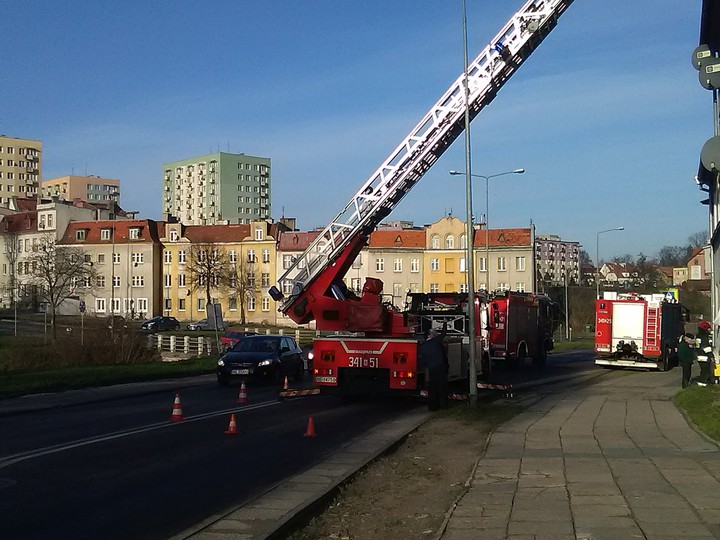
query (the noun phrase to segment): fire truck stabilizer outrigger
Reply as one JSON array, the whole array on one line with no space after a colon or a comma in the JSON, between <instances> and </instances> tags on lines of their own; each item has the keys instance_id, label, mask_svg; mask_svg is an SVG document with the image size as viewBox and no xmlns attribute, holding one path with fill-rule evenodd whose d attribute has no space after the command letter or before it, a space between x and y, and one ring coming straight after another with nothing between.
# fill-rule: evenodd
<instances>
[{"instance_id":1,"label":"fire truck stabilizer outrigger","mask_svg":"<svg viewBox=\"0 0 720 540\"><path fill-rule=\"evenodd\" d=\"M634 293L626 294L605 293L603 298L596 300L596 337L595 341L596 365L611 367L667 370L677 363L677 346L680 338L684 333L684 323L689 320L689 310L673 299L669 299L665 294L638 295Z\"/></svg>"},{"instance_id":2,"label":"fire truck stabilizer outrigger","mask_svg":"<svg viewBox=\"0 0 720 540\"><path fill-rule=\"evenodd\" d=\"M396 390L418 390L418 336L422 329L414 322L415 318L382 301L383 282L375 278L367 278L360 297L349 291L343 279L373 231L397 205L464 130L465 111L473 118L494 99L500 89L556 26L558 18L574 0L528 0L468 66L467 73L462 73L392 153L360 188L335 218L292 264L269 291L272 298L281 303L279 310L299 324L307 324L314 320L318 331L345 334L318 338L314 342L314 383L318 386L343 390L353 387L361 391ZM460 361L457 370L463 376L467 376L467 362ZM462 357L460 346L450 343L448 348ZM483 363L476 360L473 369L478 371ZM480 335L478 346L483 347L485 342ZM479 312L480 298L474 308Z\"/></svg>"}]
</instances>

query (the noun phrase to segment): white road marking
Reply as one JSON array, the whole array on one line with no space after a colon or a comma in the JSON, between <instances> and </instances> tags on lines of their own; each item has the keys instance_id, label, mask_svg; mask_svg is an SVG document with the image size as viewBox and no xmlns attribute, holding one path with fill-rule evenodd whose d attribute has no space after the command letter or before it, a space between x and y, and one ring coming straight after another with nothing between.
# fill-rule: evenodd
<instances>
[{"instance_id":1,"label":"white road marking","mask_svg":"<svg viewBox=\"0 0 720 540\"><path fill-rule=\"evenodd\" d=\"M11 455L0 459L0 469L30 459L57 453L79 447L86 446L134 435L140 433L169 428L188 423L233 413L237 414L245 411L265 408L281 404L281 401L271 401L262 403L196 415L184 418L181 422L168 421L103 435L91 437L72 442L64 443Z\"/></svg>"}]
</instances>

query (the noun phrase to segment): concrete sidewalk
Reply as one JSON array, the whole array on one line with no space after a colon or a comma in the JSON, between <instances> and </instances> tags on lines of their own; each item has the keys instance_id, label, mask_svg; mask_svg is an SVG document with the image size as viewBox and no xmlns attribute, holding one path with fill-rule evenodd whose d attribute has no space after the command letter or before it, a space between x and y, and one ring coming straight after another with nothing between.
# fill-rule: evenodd
<instances>
[{"instance_id":1,"label":"concrete sidewalk","mask_svg":"<svg viewBox=\"0 0 720 540\"><path fill-rule=\"evenodd\" d=\"M720 451L718 445L695 431L671 401L680 387L680 371L675 369L665 373L643 372L603 381L591 386L542 397L521 414L495 431L470 481L469 489L453 510L440 537L444 540L487 539L609 539L647 539L720 538Z\"/></svg>"}]
</instances>

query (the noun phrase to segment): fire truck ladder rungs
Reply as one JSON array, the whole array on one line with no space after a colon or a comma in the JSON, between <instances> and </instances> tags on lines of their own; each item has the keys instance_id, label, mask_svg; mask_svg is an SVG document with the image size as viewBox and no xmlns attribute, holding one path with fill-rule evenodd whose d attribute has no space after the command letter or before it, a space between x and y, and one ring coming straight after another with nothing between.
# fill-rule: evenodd
<instances>
[{"instance_id":1,"label":"fire truck ladder rungs","mask_svg":"<svg viewBox=\"0 0 720 540\"><path fill-rule=\"evenodd\" d=\"M650 306L648 307L647 324L647 335L646 333L647 345L650 347L657 347L658 326L659 316L659 308Z\"/></svg>"},{"instance_id":2,"label":"fire truck ladder rungs","mask_svg":"<svg viewBox=\"0 0 720 540\"><path fill-rule=\"evenodd\" d=\"M291 265L279 280L279 290L283 290L283 284L290 284L291 294L284 301L280 311L286 312L299 294L329 266L357 234L370 234L381 221L386 217L464 130L465 97L464 72L450 87L402 142L362 186L333 220ZM559 17L574 0L529 0L524 5L468 66L467 76L470 114L473 118L492 101L499 90L553 29Z\"/></svg>"}]
</instances>

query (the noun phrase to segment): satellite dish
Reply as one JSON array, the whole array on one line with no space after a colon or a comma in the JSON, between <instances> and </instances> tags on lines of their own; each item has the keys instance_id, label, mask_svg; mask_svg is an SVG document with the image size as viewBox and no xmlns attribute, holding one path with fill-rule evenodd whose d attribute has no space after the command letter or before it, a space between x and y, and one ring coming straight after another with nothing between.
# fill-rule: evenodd
<instances>
[{"instance_id":1,"label":"satellite dish","mask_svg":"<svg viewBox=\"0 0 720 540\"><path fill-rule=\"evenodd\" d=\"M701 163L709 172L716 172L720 171L720 137L716 136L707 141L704 145L701 151Z\"/></svg>"}]
</instances>

